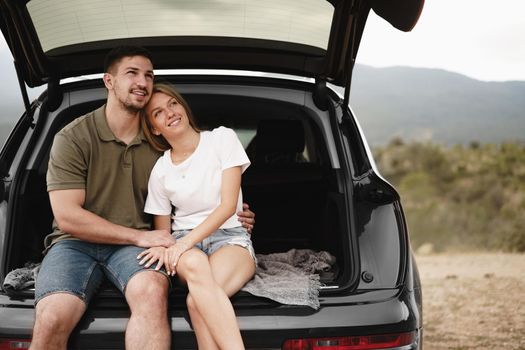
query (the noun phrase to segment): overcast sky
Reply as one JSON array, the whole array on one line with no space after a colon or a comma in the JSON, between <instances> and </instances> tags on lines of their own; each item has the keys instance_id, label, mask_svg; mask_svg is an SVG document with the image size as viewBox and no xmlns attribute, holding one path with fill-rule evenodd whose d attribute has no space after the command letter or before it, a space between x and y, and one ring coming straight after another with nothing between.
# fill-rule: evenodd
<instances>
[{"instance_id":1,"label":"overcast sky","mask_svg":"<svg viewBox=\"0 0 525 350\"><path fill-rule=\"evenodd\" d=\"M412 32L406 33L396 30L373 13L370 14L358 56L358 63L381 67L400 65L417 67L440 68L463 74L476 79L500 81L509 80L525 80L525 0L427 0L419 23ZM0 62L5 62L10 54L2 37L0 41ZM8 71L11 67L2 64L2 76L14 74Z\"/></svg>"},{"instance_id":2,"label":"overcast sky","mask_svg":"<svg viewBox=\"0 0 525 350\"><path fill-rule=\"evenodd\" d=\"M357 62L380 67L396 65L435 68L441 68L460 73L479 80L525 80L525 0L426 0L420 20L412 32L405 33L395 30L386 22L373 13L369 16L358 55Z\"/></svg>"}]
</instances>

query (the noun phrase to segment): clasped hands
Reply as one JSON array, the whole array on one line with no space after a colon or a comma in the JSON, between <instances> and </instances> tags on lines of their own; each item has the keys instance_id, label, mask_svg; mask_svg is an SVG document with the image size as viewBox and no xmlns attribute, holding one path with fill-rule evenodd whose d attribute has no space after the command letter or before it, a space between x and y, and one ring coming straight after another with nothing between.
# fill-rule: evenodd
<instances>
[{"instance_id":1,"label":"clasped hands","mask_svg":"<svg viewBox=\"0 0 525 350\"><path fill-rule=\"evenodd\" d=\"M169 247L152 247L147 249L138 255L136 259L140 259L139 265L144 265L145 268L148 268L154 264L157 263L155 270L160 270L164 264L164 266L166 271L169 276L174 276L176 273L176 265L182 254L192 247L181 239L177 241Z\"/></svg>"},{"instance_id":2,"label":"clasped hands","mask_svg":"<svg viewBox=\"0 0 525 350\"><path fill-rule=\"evenodd\" d=\"M148 240L142 241L137 246L150 247L137 256L137 259L141 259L139 264L147 268L151 266L156 262L155 270L160 270L164 264L167 274L173 277L176 273L176 266L179 259L182 254L192 247L181 239L172 244L174 238L168 234L166 238L166 232L162 230L156 230L146 233L142 236ZM237 212L238 220L250 234L255 224L255 213L250 210L248 204L243 203L243 211ZM155 233L153 236L151 232Z\"/></svg>"}]
</instances>

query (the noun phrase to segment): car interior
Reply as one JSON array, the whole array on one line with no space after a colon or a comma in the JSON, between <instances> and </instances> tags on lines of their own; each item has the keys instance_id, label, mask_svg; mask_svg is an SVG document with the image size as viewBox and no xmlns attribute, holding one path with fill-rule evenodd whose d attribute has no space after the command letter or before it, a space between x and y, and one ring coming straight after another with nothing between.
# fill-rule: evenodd
<instances>
[{"instance_id":1,"label":"car interior","mask_svg":"<svg viewBox=\"0 0 525 350\"><path fill-rule=\"evenodd\" d=\"M343 274L338 270L342 263L344 255L343 250L345 239L344 195L338 185L339 169L334 169L329 161L327 148L319 126L301 107L293 104L248 97L225 95L185 94L201 129L210 129L222 125L237 130L252 163L242 176L242 188L244 200L256 214L256 224L251 237L257 254L264 254L287 251L292 248L329 251L338 261L333 270L321 275L321 281L328 284L335 283ZM41 261L44 237L51 232L52 214L46 189L46 172L53 135L74 119L102 105L104 100L95 99L58 110L52 120L47 120L47 112L41 112L37 124L45 122L47 130L40 152L18 178L23 180L16 185L20 194L15 204L18 215L15 219L13 229L19 234L13 235L10 263L12 269L22 266L28 261L35 262Z\"/></svg>"}]
</instances>

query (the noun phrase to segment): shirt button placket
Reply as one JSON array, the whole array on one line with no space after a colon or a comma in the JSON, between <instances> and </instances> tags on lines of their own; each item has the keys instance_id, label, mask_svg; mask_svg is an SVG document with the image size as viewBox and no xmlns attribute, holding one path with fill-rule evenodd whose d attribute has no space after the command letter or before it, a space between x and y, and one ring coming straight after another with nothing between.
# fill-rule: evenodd
<instances>
[{"instance_id":1,"label":"shirt button placket","mask_svg":"<svg viewBox=\"0 0 525 350\"><path fill-rule=\"evenodd\" d=\"M132 152L130 148L130 146L127 146L123 154L122 165L123 168L127 169L132 167Z\"/></svg>"}]
</instances>

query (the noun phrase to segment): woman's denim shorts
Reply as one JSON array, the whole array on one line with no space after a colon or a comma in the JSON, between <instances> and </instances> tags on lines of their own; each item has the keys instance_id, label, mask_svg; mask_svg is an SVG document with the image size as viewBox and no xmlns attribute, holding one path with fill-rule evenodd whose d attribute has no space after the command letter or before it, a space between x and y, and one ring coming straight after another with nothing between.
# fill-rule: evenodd
<instances>
[{"instance_id":1,"label":"woman's denim shorts","mask_svg":"<svg viewBox=\"0 0 525 350\"><path fill-rule=\"evenodd\" d=\"M195 247L201 250L209 256L225 245L237 245L247 249L253 259L256 262L255 254L250 234L241 226L232 228L219 229L206 238L200 243L198 243ZM177 230L173 231L173 235L176 239L180 239L192 231L188 229L189 230Z\"/></svg>"},{"instance_id":2,"label":"woman's denim shorts","mask_svg":"<svg viewBox=\"0 0 525 350\"><path fill-rule=\"evenodd\" d=\"M87 304L106 276L123 294L128 282L136 273L149 270L155 271L155 264L149 268L140 265L137 257L145 248L130 246L98 244L75 240L65 240L58 242L51 247L44 258L36 280L35 293L35 304L45 296L56 293L69 293L77 296ZM169 279L165 271L157 271L165 275Z\"/></svg>"}]
</instances>

